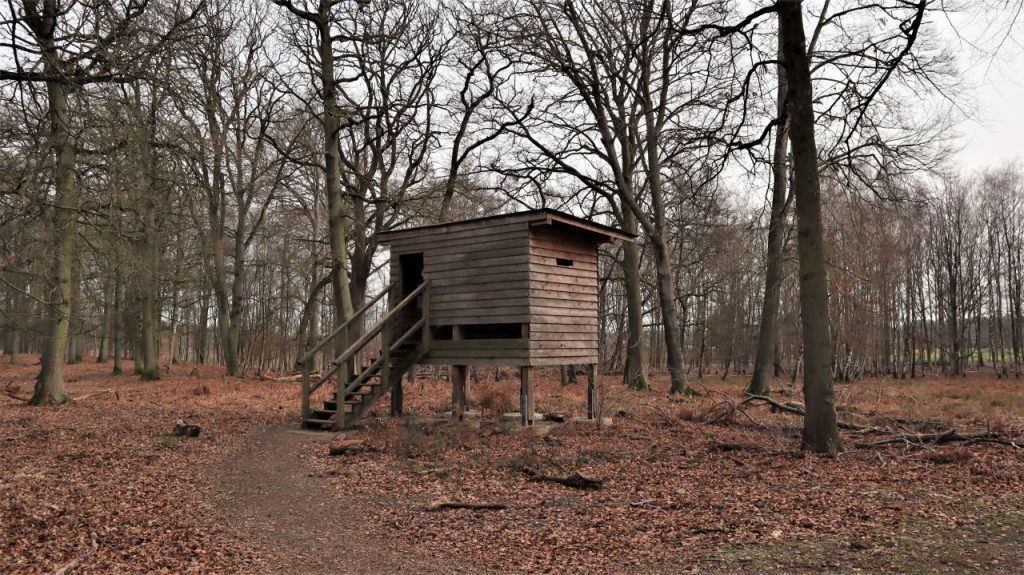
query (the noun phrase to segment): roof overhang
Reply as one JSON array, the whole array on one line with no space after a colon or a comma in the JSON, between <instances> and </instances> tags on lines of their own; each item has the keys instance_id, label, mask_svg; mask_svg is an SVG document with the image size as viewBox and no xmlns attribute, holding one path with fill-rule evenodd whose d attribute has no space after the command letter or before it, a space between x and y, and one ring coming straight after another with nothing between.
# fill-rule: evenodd
<instances>
[{"instance_id":1,"label":"roof overhang","mask_svg":"<svg viewBox=\"0 0 1024 575\"><path fill-rule=\"evenodd\" d=\"M465 226L492 221L496 224L506 221L521 221L531 226L555 225L568 227L591 234L600 244L616 240L632 242L636 241L637 235L556 210L546 208L535 210L497 215L458 221L379 232L376 236L381 243L388 243L393 239L412 236L425 231L437 232L456 231Z\"/></svg>"}]
</instances>

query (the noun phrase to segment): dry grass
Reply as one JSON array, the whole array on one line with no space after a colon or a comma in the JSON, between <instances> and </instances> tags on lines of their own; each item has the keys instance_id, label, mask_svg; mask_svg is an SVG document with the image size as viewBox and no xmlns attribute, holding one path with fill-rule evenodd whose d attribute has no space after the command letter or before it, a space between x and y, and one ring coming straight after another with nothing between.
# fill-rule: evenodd
<instances>
[{"instance_id":1,"label":"dry grass","mask_svg":"<svg viewBox=\"0 0 1024 575\"><path fill-rule=\"evenodd\" d=\"M477 385L475 394L477 398L477 403L484 414L494 417L501 417L502 414L518 410L518 404L513 397L513 392L508 384L493 383Z\"/></svg>"}]
</instances>

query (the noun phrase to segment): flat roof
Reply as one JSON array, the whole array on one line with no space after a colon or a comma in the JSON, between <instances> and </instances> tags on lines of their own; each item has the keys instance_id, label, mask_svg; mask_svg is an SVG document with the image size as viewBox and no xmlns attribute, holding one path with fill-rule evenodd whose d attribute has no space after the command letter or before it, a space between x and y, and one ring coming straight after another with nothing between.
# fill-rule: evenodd
<instances>
[{"instance_id":1,"label":"flat roof","mask_svg":"<svg viewBox=\"0 0 1024 575\"><path fill-rule=\"evenodd\" d=\"M377 236L383 244L394 238L403 237L427 230L438 230L445 227L456 229L464 225L485 222L497 222L510 219L521 219L531 225L538 225L558 223L604 237L604 241L610 241L615 239L632 242L636 240L637 235L553 209L547 208L488 216L464 220L379 232Z\"/></svg>"}]
</instances>

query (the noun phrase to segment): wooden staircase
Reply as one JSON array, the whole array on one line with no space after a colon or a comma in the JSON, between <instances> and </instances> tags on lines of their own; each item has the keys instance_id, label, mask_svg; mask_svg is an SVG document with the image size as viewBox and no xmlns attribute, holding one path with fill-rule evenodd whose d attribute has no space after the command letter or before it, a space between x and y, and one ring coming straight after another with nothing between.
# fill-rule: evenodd
<instances>
[{"instance_id":1,"label":"wooden staircase","mask_svg":"<svg viewBox=\"0 0 1024 575\"><path fill-rule=\"evenodd\" d=\"M382 319L364 332L327 366L314 383L312 369L316 353L335 348L352 339L353 328L377 302L388 295L391 303L397 299L395 291L400 283L396 281L362 307L350 318L305 354L299 363L303 366L302 391L302 421L305 428L339 430L353 425L385 394L392 390L392 415L401 415L401 378L429 352L429 281L423 283L391 307ZM335 385L332 398L323 402L322 407L316 409L310 408L312 393L330 382ZM356 369L357 359L380 334L380 351L373 361ZM410 326L409 312L416 309L417 300L420 304L418 317Z\"/></svg>"}]
</instances>

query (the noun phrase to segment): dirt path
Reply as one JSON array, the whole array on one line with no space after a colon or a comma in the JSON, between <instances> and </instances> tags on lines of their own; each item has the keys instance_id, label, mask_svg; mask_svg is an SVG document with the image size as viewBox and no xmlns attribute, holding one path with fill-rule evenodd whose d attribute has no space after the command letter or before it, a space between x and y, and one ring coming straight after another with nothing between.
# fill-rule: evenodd
<instances>
[{"instance_id":1,"label":"dirt path","mask_svg":"<svg viewBox=\"0 0 1024 575\"><path fill-rule=\"evenodd\" d=\"M269 572L293 575L321 575L407 573L459 573L463 571L452 566L440 566L416 557L402 555L390 549L387 542L360 530L360 518L352 515L351 507L314 476L302 457L310 443L329 441L337 436L278 427L258 433L214 471L214 485L222 495L220 505L225 519L240 536L279 559Z\"/></svg>"}]
</instances>

